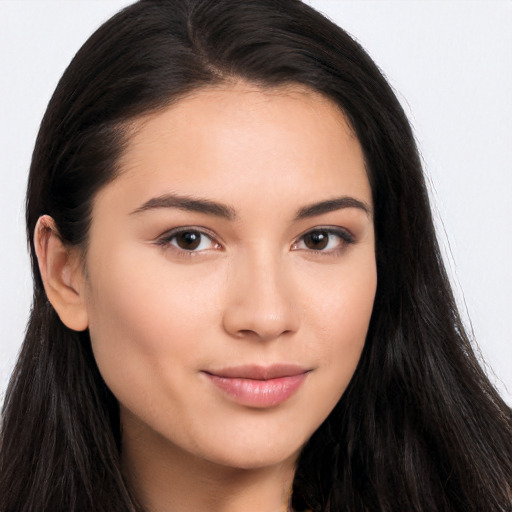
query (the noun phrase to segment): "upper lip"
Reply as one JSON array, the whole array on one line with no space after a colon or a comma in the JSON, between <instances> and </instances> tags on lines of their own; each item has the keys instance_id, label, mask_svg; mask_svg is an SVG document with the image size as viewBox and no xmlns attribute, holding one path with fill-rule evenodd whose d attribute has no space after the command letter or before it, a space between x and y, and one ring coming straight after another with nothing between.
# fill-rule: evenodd
<instances>
[{"instance_id":1,"label":"upper lip","mask_svg":"<svg viewBox=\"0 0 512 512\"><path fill-rule=\"evenodd\" d=\"M268 366L258 365L247 365L228 367L220 369L204 371L206 373L215 376L225 378L234 378L258 380L267 380L300 375L308 372L309 370L299 365L293 364L273 364Z\"/></svg>"}]
</instances>

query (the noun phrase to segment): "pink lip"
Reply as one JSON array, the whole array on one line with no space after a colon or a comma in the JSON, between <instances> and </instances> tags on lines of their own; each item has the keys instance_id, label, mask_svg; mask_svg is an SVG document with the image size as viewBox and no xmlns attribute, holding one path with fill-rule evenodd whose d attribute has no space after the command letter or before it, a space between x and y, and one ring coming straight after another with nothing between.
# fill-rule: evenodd
<instances>
[{"instance_id":1,"label":"pink lip","mask_svg":"<svg viewBox=\"0 0 512 512\"><path fill-rule=\"evenodd\" d=\"M296 392L310 371L295 365L279 365L265 366L243 366L226 368L218 370L203 372L213 384L238 404L251 407L262 408L274 407L284 402Z\"/></svg>"}]
</instances>

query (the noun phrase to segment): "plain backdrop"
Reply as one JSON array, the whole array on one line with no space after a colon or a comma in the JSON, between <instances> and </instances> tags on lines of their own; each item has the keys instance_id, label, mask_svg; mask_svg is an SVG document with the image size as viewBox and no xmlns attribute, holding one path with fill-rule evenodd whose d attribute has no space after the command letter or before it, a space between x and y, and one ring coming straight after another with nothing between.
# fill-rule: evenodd
<instances>
[{"instance_id":1,"label":"plain backdrop","mask_svg":"<svg viewBox=\"0 0 512 512\"><path fill-rule=\"evenodd\" d=\"M424 162L439 234L447 265L466 324L472 328L488 372L507 402L512 404L512 2L506 0L313 0L309 2L351 33L367 50L387 76L404 107L414 128ZM23 205L27 174L37 130L48 101L62 73L74 54L92 32L111 15L130 2L125 0L0 0L0 197L2 212L0 219L0 326L0 400L21 344L31 302L31 279L24 232Z\"/></svg>"}]
</instances>

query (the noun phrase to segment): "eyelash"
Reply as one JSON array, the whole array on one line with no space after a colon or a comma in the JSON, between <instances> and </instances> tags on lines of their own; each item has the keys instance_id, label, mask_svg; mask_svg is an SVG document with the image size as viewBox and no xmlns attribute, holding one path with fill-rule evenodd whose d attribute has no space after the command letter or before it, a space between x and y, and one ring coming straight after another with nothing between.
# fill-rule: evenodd
<instances>
[{"instance_id":1,"label":"eyelash","mask_svg":"<svg viewBox=\"0 0 512 512\"><path fill-rule=\"evenodd\" d=\"M339 255L347 246L355 243L355 239L353 235L345 229L334 227L324 227L320 226L309 230L299 236L292 245L292 250L304 250L317 255ZM171 230L156 240L156 244L164 248L172 246L176 253L185 257L193 257L211 248L196 250L202 243L204 237L208 238L213 245L215 249L222 248L221 244L216 241L214 235L203 228L191 227L182 227ZM299 244L304 242L305 237L314 235L316 234L327 235L327 246L331 243L330 237L339 237L338 243L339 247L331 248L325 251L325 247L320 249L304 248L300 248ZM179 235L188 234L200 235L199 242L197 246L191 249L186 249L178 246L177 243L173 243Z\"/></svg>"},{"instance_id":2,"label":"eyelash","mask_svg":"<svg viewBox=\"0 0 512 512\"><path fill-rule=\"evenodd\" d=\"M215 239L214 235L210 233L203 228L189 227L183 227L174 229L166 233L156 240L156 244L164 248L173 247L176 253L185 257L193 257L207 249L204 249L197 251L195 246L191 251L180 247L173 242L180 235L189 233L199 235L199 247L202 243L202 238L206 238L210 240L212 244L218 246L219 249L221 246Z\"/></svg>"},{"instance_id":3,"label":"eyelash","mask_svg":"<svg viewBox=\"0 0 512 512\"><path fill-rule=\"evenodd\" d=\"M324 227L320 226L309 230L298 237L297 241L292 244L292 248L295 250L305 250L312 254L319 255L331 255L336 256L345 250L347 246L355 243L355 238L348 230L337 227ZM311 236L316 234L327 235L327 245L331 242L330 238L334 236L340 239L337 244L337 247L326 250L321 249L303 248L298 247L299 243L305 243L304 241L307 236Z\"/></svg>"}]
</instances>

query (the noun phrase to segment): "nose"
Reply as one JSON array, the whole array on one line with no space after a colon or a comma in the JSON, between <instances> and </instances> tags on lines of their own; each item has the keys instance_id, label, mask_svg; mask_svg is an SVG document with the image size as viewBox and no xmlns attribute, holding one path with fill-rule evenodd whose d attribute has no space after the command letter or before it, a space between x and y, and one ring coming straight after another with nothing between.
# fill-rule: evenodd
<instances>
[{"instance_id":1,"label":"nose","mask_svg":"<svg viewBox=\"0 0 512 512\"><path fill-rule=\"evenodd\" d=\"M297 331L299 326L299 317L293 290L292 280L289 269L279 259L254 254L250 257L246 257L232 268L229 279L228 298L223 316L223 325L225 330L233 336L240 338L250 338L262 341L269 341Z\"/></svg>"}]
</instances>

